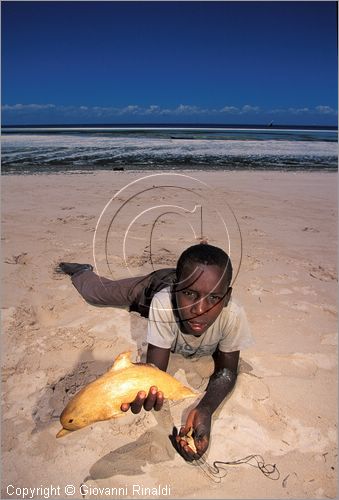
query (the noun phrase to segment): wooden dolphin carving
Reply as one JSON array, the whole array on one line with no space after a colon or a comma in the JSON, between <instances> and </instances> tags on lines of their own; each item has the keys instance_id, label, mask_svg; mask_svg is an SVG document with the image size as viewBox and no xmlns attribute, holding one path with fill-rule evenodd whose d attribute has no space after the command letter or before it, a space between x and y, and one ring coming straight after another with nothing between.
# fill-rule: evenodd
<instances>
[{"instance_id":1,"label":"wooden dolphin carving","mask_svg":"<svg viewBox=\"0 0 339 500\"><path fill-rule=\"evenodd\" d=\"M131 352L123 352L116 359L112 367L103 375L80 390L67 404L59 418L63 428L55 435L58 438L96 422L110 419L125 415L120 408L123 403L132 403L140 390L148 393L151 386L155 386L164 393L164 398L175 400L198 396L199 395L165 372L150 364L136 363L131 362Z\"/></svg>"}]
</instances>

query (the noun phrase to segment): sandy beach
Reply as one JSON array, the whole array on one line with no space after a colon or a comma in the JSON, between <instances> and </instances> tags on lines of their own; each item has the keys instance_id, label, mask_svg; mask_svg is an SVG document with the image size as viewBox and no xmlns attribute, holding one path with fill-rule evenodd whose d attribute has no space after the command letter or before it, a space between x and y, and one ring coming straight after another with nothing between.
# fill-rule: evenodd
<instances>
[{"instance_id":1,"label":"sandy beach","mask_svg":"<svg viewBox=\"0 0 339 500\"><path fill-rule=\"evenodd\" d=\"M2 177L2 466L2 498L23 498L24 488L32 489L26 496L36 498L336 498L337 487L337 173L303 173L263 172L181 172L187 176L144 177L152 173L100 172L91 174L15 175ZM120 352L131 349L134 360L144 360L147 320L127 310L89 306L79 295L68 277L55 273L54 268L59 261L95 263L99 274L117 278L146 274L154 268L175 266L176 259L184 248L196 242L202 236L230 251L237 273L232 294L245 307L256 345L242 352L238 381L232 394L213 416L211 445L205 456L208 465L216 461L234 461L253 454L261 455L267 464L276 464L281 474L276 481L264 476L258 469L245 464L223 468L224 477L209 477L207 466L189 465L176 453L168 437L174 426L180 427L193 401L185 400L178 403L167 402L161 412L145 412L95 424L58 440L55 436L60 428L59 415L71 396L81 387L106 371ZM188 360L172 354L169 372L197 391L203 390L214 367L210 357ZM147 494L146 488L158 488L158 494Z\"/></svg>"}]
</instances>

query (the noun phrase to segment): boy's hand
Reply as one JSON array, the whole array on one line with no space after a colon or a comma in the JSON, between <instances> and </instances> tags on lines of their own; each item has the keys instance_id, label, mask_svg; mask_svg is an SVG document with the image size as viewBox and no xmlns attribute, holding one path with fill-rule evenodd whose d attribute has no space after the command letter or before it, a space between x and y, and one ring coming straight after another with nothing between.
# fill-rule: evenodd
<instances>
[{"instance_id":1,"label":"boy's hand","mask_svg":"<svg viewBox=\"0 0 339 500\"><path fill-rule=\"evenodd\" d=\"M157 390L158 387L152 386L149 391L148 395L146 395L145 391L139 391L135 399L132 403L123 403L121 406L121 410L126 413L130 408L133 414L139 413L143 407L147 411L153 410L158 411L162 408L164 399L162 392Z\"/></svg>"},{"instance_id":2,"label":"boy's hand","mask_svg":"<svg viewBox=\"0 0 339 500\"><path fill-rule=\"evenodd\" d=\"M209 445L211 425L211 413L205 408L194 408L188 415L185 426L180 429L179 435L174 436L177 451L188 461L198 460L206 451ZM194 443L197 451L195 452L190 448L185 437L190 430L193 429L193 433Z\"/></svg>"}]
</instances>

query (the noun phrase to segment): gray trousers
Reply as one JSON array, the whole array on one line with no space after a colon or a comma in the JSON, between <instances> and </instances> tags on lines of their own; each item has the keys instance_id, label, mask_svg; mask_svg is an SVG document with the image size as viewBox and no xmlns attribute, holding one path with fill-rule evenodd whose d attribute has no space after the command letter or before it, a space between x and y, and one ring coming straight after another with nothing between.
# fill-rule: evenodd
<instances>
[{"instance_id":1,"label":"gray trousers","mask_svg":"<svg viewBox=\"0 0 339 500\"><path fill-rule=\"evenodd\" d=\"M167 268L158 270L144 276L133 278L129 278L118 280L112 280L99 276L92 271L83 271L72 276L72 282L75 287L83 298L92 305L96 305L118 307L129 307L129 311L135 311L139 313L144 317L148 318L150 305L154 294L173 283L176 276L174 268Z\"/></svg>"}]
</instances>

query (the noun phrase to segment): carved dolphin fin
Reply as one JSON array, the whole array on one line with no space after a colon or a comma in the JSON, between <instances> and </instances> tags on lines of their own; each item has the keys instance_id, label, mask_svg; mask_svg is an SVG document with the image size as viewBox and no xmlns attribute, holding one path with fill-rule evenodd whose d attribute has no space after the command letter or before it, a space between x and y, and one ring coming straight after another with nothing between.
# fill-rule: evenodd
<instances>
[{"instance_id":1,"label":"carved dolphin fin","mask_svg":"<svg viewBox=\"0 0 339 500\"><path fill-rule=\"evenodd\" d=\"M115 371L123 369L131 366L132 365L131 358L131 351L121 353L115 360L114 363L110 369L109 371Z\"/></svg>"},{"instance_id":2,"label":"carved dolphin fin","mask_svg":"<svg viewBox=\"0 0 339 500\"><path fill-rule=\"evenodd\" d=\"M72 432L73 432L73 431L65 429L66 428L63 428L57 433L56 438L59 438L64 436Z\"/></svg>"}]
</instances>

